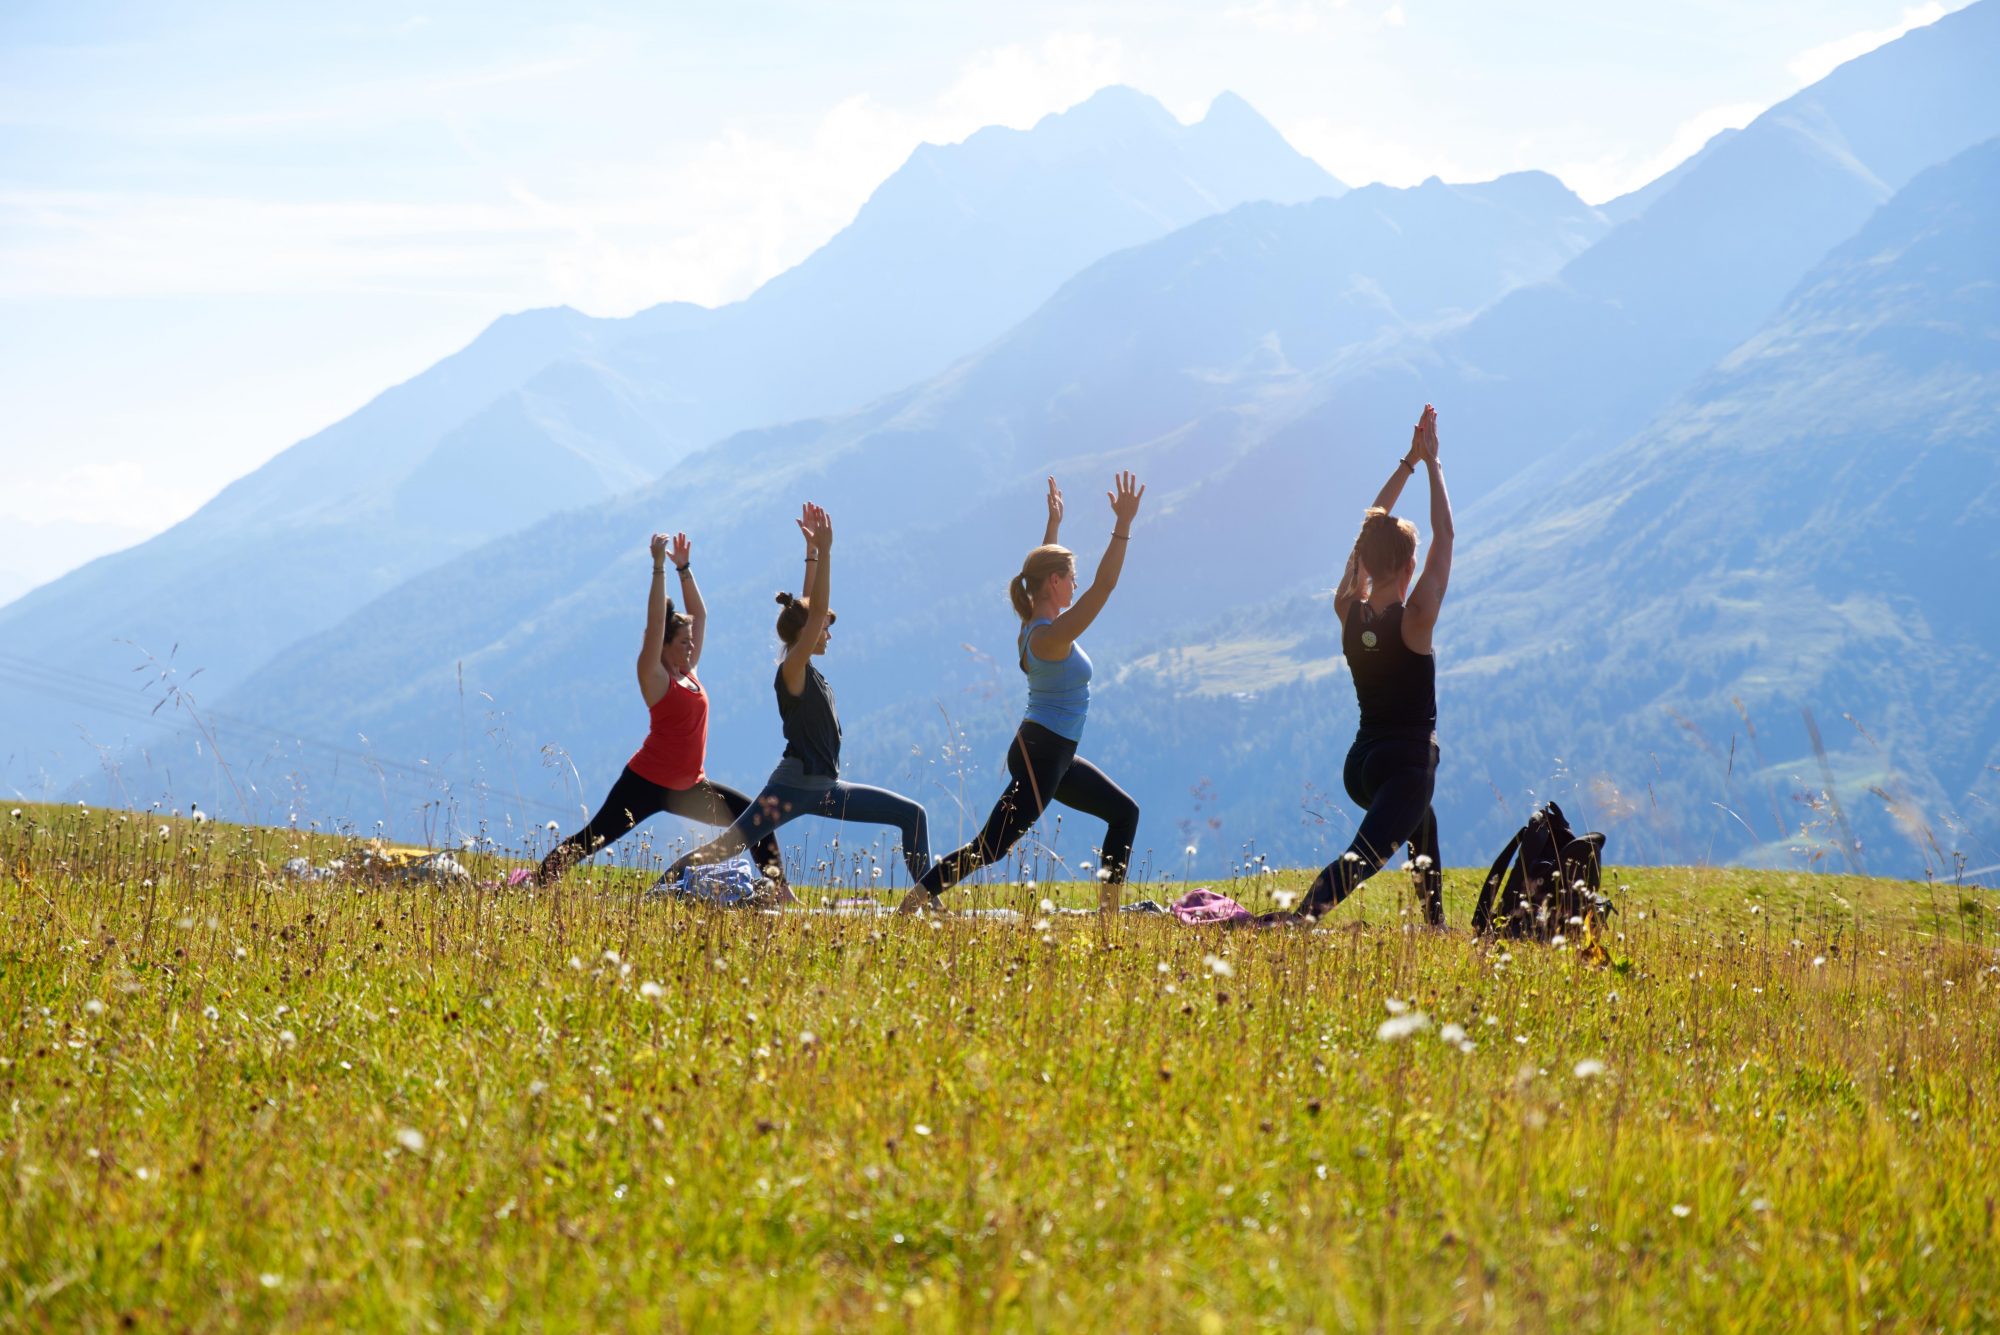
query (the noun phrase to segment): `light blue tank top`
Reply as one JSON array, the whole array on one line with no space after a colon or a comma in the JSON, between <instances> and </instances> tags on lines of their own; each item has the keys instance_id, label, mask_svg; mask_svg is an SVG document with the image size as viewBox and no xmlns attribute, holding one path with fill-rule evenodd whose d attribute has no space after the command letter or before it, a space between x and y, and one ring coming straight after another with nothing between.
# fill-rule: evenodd
<instances>
[{"instance_id":1,"label":"light blue tank top","mask_svg":"<svg viewBox=\"0 0 2000 1335\"><path fill-rule=\"evenodd\" d=\"M1034 619L1022 628L1018 642L1020 660L1026 667L1029 690L1025 721L1036 723L1070 741L1080 741L1088 706L1092 665L1080 644L1073 644L1068 657L1058 661L1047 661L1036 656L1029 647L1030 638L1035 629L1052 624L1049 618Z\"/></svg>"}]
</instances>

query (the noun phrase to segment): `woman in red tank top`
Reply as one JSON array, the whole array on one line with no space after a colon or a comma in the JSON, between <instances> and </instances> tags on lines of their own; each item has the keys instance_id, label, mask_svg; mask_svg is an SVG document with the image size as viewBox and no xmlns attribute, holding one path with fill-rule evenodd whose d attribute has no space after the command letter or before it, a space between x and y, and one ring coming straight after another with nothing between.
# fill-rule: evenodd
<instances>
[{"instance_id":1,"label":"woman in red tank top","mask_svg":"<svg viewBox=\"0 0 2000 1335\"><path fill-rule=\"evenodd\" d=\"M704 771L708 699L695 673L705 630L705 607L691 571L691 546L685 534L654 533L650 545L653 563L645 638L637 660L638 683L650 714L650 731L588 824L552 850L533 877L539 885L553 883L573 865L627 834L643 821L662 811L714 826L729 826L751 805L745 794L707 778ZM786 884L776 837L767 835L752 851L758 865L783 890ZM665 560L671 553L688 613L680 614L665 593Z\"/></svg>"}]
</instances>

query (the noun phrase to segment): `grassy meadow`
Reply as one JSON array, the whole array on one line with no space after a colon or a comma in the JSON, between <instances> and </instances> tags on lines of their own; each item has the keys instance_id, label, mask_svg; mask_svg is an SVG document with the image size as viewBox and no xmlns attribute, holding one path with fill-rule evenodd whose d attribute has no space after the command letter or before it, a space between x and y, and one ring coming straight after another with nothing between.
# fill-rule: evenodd
<instances>
[{"instance_id":1,"label":"grassy meadow","mask_svg":"<svg viewBox=\"0 0 2000 1335\"><path fill-rule=\"evenodd\" d=\"M1084 904L1090 886L991 885L958 900L1021 907L1016 922L702 910L644 899L638 871L585 868L552 892L284 876L282 862L353 849L340 839L125 813L0 807L0 1175L0 1329L1085 1329L1992 1329L2000 1325L2000 918L1991 892L1807 874L1617 868L1612 967L1586 968L1569 949L1475 947L1463 930L1479 871L1448 876L1451 935L1412 932L1407 880L1386 873L1314 932L1226 933L1126 914L1108 923L1046 911L1040 901ZM1308 879L1302 871L1217 885L1256 907ZM479 882L514 864L475 856Z\"/></svg>"}]
</instances>

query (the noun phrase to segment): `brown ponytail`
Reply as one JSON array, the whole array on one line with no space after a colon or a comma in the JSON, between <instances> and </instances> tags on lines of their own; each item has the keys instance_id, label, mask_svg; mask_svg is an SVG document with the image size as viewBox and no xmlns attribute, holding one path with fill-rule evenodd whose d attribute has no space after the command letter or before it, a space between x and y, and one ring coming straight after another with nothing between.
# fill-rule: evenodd
<instances>
[{"instance_id":1,"label":"brown ponytail","mask_svg":"<svg viewBox=\"0 0 2000 1335\"><path fill-rule=\"evenodd\" d=\"M808 599L796 596L788 592L778 592L774 599L782 609L776 618L776 633L788 647L794 645L810 617L812 609ZM831 625L837 618L836 614L829 612L826 624Z\"/></svg>"}]
</instances>

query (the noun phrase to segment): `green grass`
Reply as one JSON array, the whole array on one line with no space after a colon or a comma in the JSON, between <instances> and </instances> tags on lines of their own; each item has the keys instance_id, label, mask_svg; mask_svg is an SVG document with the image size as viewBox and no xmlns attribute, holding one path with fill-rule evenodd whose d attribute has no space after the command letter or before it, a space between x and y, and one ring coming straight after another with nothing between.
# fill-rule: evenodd
<instances>
[{"instance_id":1,"label":"green grass","mask_svg":"<svg viewBox=\"0 0 2000 1335\"><path fill-rule=\"evenodd\" d=\"M710 912L642 901L636 872L584 871L552 894L288 880L275 870L294 850L332 856L332 840L34 806L0 820L0 1174L0 1327L805 1328L1194 1330L1392 1328L1970 1329L1999 1327L2000 923L1985 892L1787 873L1621 869L1614 968L1588 969L1567 950L1491 948L1407 931L1408 888L1385 874L1315 933L1227 934L1154 921L1044 918L1039 895L1082 901L1085 886L982 891L1028 910L1015 925ZM1392 1000L1427 1014L1431 1027L1397 1041L1377 1037ZM1451 921L1465 922L1476 873L1448 877ZM1301 872L1235 887L1246 900L1304 883Z\"/></svg>"}]
</instances>

